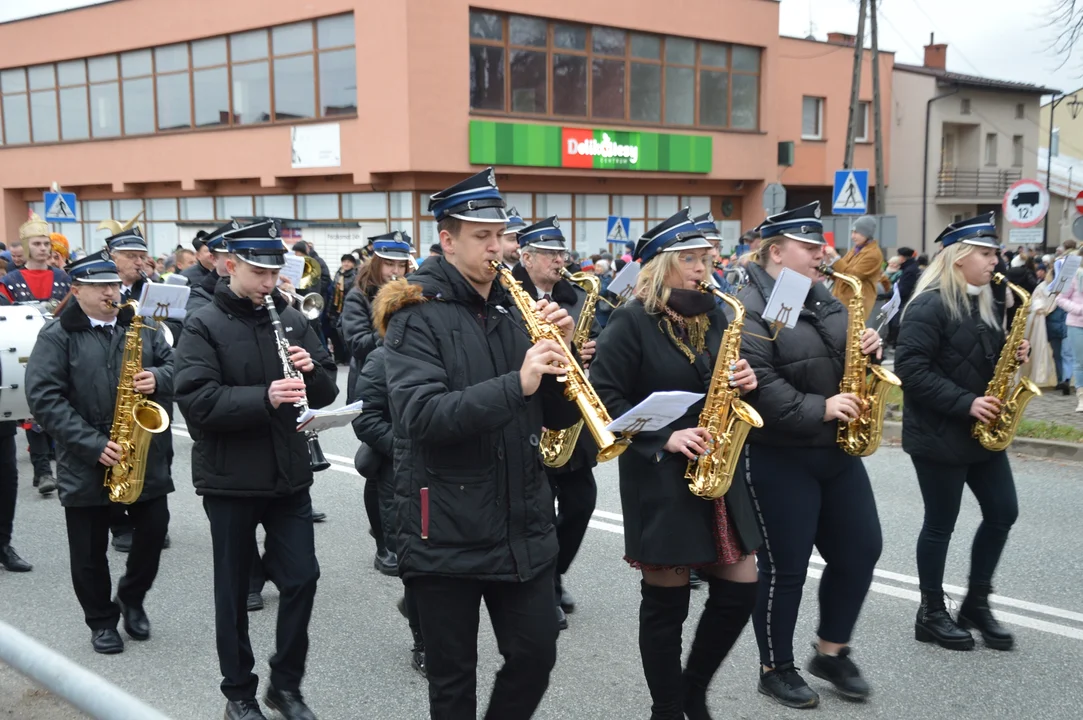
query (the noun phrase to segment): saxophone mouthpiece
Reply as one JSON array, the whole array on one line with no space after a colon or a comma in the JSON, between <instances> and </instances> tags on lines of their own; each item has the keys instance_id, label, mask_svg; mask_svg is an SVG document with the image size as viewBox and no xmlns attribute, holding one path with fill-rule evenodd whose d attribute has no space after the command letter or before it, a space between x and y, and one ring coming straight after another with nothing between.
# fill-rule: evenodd
<instances>
[{"instance_id":1,"label":"saxophone mouthpiece","mask_svg":"<svg viewBox=\"0 0 1083 720\"><path fill-rule=\"evenodd\" d=\"M821 264L817 269L821 274L828 277L833 276L835 272L832 267L826 264Z\"/></svg>"}]
</instances>

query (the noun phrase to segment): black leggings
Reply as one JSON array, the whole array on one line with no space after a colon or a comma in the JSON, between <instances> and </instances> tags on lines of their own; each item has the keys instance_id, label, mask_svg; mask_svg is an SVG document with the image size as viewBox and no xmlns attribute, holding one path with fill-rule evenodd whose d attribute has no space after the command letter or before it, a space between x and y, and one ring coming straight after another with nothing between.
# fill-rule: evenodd
<instances>
[{"instance_id":1,"label":"black leggings","mask_svg":"<svg viewBox=\"0 0 1083 720\"><path fill-rule=\"evenodd\" d=\"M860 458L849 456L837 448L783 448L747 445L744 470L764 539L758 558L760 592L753 618L762 664L772 668L793 661L793 637L809 561L814 544L826 563L819 586L820 621L817 636L831 643L848 643L873 577L873 572L882 548L882 537L875 501L867 473Z\"/></svg>"},{"instance_id":2,"label":"black leggings","mask_svg":"<svg viewBox=\"0 0 1083 720\"><path fill-rule=\"evenodd\" d=\"M971 551L970 586L989 586L1011 529L1018 515L1018 500L1009 461L1005 452L997 452L984 462L967 465L950 465L912 456L925 507L924 523L917 540L917 562L921 589L934 592L941 592L948 548L959 512L963 487L969 486L981 508L982 521L975 535Z\"/></svg>"}]
</instances>

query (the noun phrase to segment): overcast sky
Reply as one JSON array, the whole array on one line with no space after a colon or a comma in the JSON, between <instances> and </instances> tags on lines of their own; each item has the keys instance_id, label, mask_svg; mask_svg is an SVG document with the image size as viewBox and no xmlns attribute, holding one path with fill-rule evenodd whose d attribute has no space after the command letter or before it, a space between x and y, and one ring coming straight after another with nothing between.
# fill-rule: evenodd
<instances>
[{"instance_id":1,"label":"overcast sky","mask_svg":"<svg viewBox=\"0 0 1083 720\"><path fill-rule=\"evenodd\" d=\"M880 0L880 44L883 49L896 51L897 62L920 64L931 32L935 33L937 42L948 43L948 68L958 72L1036 84L1068 91L1083 87L1083 46L1064 68L1056 70L1059 60L1050 49L1053 33L1045 24L1056 0ZM781 0L780 33L805 37L810 31L821 40L831 31L857 33L857 0ZM27 16L94 4L102 0L0 0L0 22Z\"/></svg>"}]
</instances>

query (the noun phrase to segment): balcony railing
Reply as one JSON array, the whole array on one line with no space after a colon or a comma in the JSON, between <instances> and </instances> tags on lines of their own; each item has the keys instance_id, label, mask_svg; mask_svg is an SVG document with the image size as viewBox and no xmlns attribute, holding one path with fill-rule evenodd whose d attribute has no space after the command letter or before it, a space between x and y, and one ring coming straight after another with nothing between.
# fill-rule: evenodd
<instances>
[{"instance_id":1,"label":"balcony railing","mask_svg":"<svg viewBox=\"0 0 1083 720\"><path fill-rule=\"evenodd\" d=\"M981 170L942 169L938 176L937 197L982 198L1001 199L1012 184L1022 178L1022 171L1018 168L1011 169Z\"/></svg>"}]
</instances>

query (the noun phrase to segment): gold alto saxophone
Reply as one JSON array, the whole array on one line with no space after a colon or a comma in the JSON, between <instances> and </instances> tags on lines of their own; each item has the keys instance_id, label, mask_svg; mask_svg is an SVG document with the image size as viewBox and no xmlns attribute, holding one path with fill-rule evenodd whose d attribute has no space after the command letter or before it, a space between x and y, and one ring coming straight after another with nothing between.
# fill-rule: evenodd
<instances>
[{"instance_id":1,"label":"gold alto saxophone","mask_svg":"<svg viewBox=\"0 0 1083 720\"><path fill-rule=\"evenodd\" d=\"M584 346L588 342L599 296L601 283L597 276L592 273L582 272L574 274L561 267L560 272L564 279L583 287L587 294L573 334L572 343L577 352L581 352ZM544 430L539 447L543 462L546 466L555 468L564 466L570 459L585 422L581 420L571 427L563 430Z\"/></svg>"},{"instance_id":2,"label":"gold alto saxophone","mask_svg":"<svg viewBox=\"0 0 1083 720\"><path fill-rule=\"evenodd\" d=\"M1021 364L1016 355L1025 337L1025 330L1031 302L1031 295L1018 285L1007 281L1002 273L995 273L992 280L998 284L1005 283L1020 301L1020 306L1016 312L1004 346L998 359L994 374L987 387L985 395L996 397L1001 403L1000 413L989 423L975 422L971 435L985 448L992 451L1005 450L1013 440L1026 406L1033 397L1041 395L1041 391L1029 378L1020 377L1018 383L1013 386L1012 382Z\"/></svg>"},{"instance_id":3,"label":"gold alto saxophone","mask_svg":"<svg viewBox=\"0 0 1083 720\"><path fill-rule=\"evenodd\" d=\"M895 374L879 365L870 364L868 357L861 352L861 337L866 329L865 314L861 282L857 278L834 271L830 266L821 265L818 271L838 282L843 282L851 288L853 295L847 307L848 323L844 372L840 387L840 393L850 393L857 396L861 404L861 415L850 423L838 422L837 439L838 445L848 454L859 457L869 456L876 452L882 440L883 420L886 408L886 395L889 388L901 386L901 381Z\"/></svg>"},{"instance_id":4,"label":"gold alto saxophone","mask_svg":"<svg viewBox=\"0 0 1083 720\"><path fill-rule=\"evenodd\" d=\"M556 341L567 358L567 374L561 379L565 384L565 396L576 403L586 426L599 449L597 457L598 462L604 462L619 456L629 444L627 439L619 439L606 428L612 421L606 409L565 343L561 331L556 325L541 320L534 310L535 302L522 288L509 269L498 261L490 261L490 268L496 273L500 283L508 292L524 320L529 337L535 343L545 339Z\"/></svg>"},{"instance_id":5,"label":"gold alto saxophone","mask_svg":"<svg viewBox=\"0 0 1083 720\"><path fill-rule=\"evenodd\" d=\"M142 330L145 326L141 315L134 315L127 331L116 397L114 416L109 439L121 447L121 461L107 469L104 485L108 488L110 501L125 504L135 503L143 489L148 451L152 437L166 431L169 426L169 418L162 406L147 399L134 389L134 376L143 371L142 360ZM123 304L113 304L119 309L138 306L131 300Z\"/></svg>"},{"instance_id":6,"label":"gold alto saxophone","mask_svg":"<svg viewBox=\"0 0 1083 720\"><path fill-rule=\"evenodd\" d=\"M685 474L691 493L706 499L715 499L724 496L731 485L736 466L748 433L752 427L763 428L763 420L757 411L739 397L739 390L729 386L730 367L740 359L741 336L745 315L744 306L740 301L705 282L699 282L699 288L702 292L715 295L733 309L734 317L725 330L717 355L704 407L700 414L698 426L707 429L714 441L707 454L689 462Z\"/></svg>"}]
</instances>

